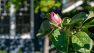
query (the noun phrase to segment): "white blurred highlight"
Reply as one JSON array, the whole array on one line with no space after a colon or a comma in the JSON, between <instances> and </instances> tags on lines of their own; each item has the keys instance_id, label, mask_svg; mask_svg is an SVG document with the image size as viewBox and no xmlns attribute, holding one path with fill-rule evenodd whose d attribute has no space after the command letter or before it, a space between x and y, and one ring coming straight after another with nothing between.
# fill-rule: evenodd
<instances>
[{"instance_id":1,"label":"white blurred highlight","mask_svg":"<svg viewBox=\"0 0 94 53\"><path fill-rule=\"evenodd\" d=\"M77 2L67 8L62 11L62 13L64 13L68 12L81 5L82 3L83 5L83 0L82 2L81 0Z\"/></svg>"}]
</instances>

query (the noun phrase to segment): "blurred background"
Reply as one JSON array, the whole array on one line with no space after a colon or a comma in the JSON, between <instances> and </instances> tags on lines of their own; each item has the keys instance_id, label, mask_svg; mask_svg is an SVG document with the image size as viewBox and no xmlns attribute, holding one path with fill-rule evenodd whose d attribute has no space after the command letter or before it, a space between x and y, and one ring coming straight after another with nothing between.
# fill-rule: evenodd
<instances>
[{"instance_id":1,"label":"blurred background","mask_svg":"<svg viewBox=\"0 0 94 53\"><path fill-rule=\"evenodd\" d=\"M48 18L49 18L49 13L53 11L56 13L58 13L63 20L64 17L68 17L72 18L74 15L79 13L80 12L86 12L88 15L89 11L90 11L94 12L94 0L0 0L0 53L58 53L58 52L54 47L49 40L44 38L40 39L35 35L37 34L39 29L42 22ZM92 37L91 37L94 41L94 35L93 37L94 30L93 32L94 28L94 27L92 27L88 29L91 33L92 31ZM94 53L94 50L92 49L91 53ZM93 13L92 15L94 15Z\"/></svg>"}]
</instances>

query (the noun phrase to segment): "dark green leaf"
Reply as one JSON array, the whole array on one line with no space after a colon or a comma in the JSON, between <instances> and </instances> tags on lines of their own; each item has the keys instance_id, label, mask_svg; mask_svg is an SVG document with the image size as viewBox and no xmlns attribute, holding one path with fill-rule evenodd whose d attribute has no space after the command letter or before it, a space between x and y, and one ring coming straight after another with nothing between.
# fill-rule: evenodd
<instances>
[{"instance_id":1,"label":"dark green leaf","mask_svg":"<svg viewBox=\"0 0 94 53\"><path fill-rule=\"evenodd\" d=\"M67 17L63 18L63 20L62 25L65 26L69 25L69 22L72 20L70 18Z\"/></svg>"},{"instance_id":2,"label":"dark green leaf","mask_svg":"<svg viewBox=\"0 0 94 53\"><path fill-rule=\"evenodd\" d=\"M37 35L39 37L45 36L49 31L50 33L51 27L51 26L48 20L46 20L41 24L39 32Z\"/></svg>"},{"instance_id":3,"label":"dark green leaf","mask_svg":"<svg viewBox=\"0 0 94 53\"><path fill-rule=\"evenodd\" d=\"M94 26L94 19L90 20L92 19L87 20L83 25L82 28L84 31L88 31L88 27L89 28Z\"/></svg>"},{"instance_id":4,"label":"dark green leaf","mask_svg":"<svg viewBox=\"0 0 94 53\"><path fill-rule=\"evenodd\" d=\"M90 18L86 20L83 24L84 25L89 25L93 24L94 26L94 18Z\"/></svg>"},{"instance_id":5,"label":"dark green leaf","mask_svg":"<svg viewBox=\"0 0 94 53\"><path fill-rule=\"evenodd\" d=\"M50 39L57 49L63 52L67 52L68 46L68 36L66 32L62 31L60 33L59 29L57 29L53 31L52 35L50 35L49 39L50 37Z\"/></svg>"},{"instance_id":6,"label":"dark green leaf","mask_svg":"<svg viewBox=\"0 0 94 53\"><path fill-rule=\"evenodd\" d=\"M93 43L90 37L84 32L80 32L76 33L76 34L72 36L72 42L73 46L76 51L88 53L91 49L92 47L92 43Z\"/></svg>"},{"instance_id":7,"label":"dark green leaf","mask_svg":"<svg viewBox=\"0 0 94 53\"><path fill-rule=\"evenodd\" d=\"M70 21L70 25L71 23L73 25L85 20L87 18L86 13L82 12L78 14L71 18L73 19Z\"/></svg>"}]
</instances>

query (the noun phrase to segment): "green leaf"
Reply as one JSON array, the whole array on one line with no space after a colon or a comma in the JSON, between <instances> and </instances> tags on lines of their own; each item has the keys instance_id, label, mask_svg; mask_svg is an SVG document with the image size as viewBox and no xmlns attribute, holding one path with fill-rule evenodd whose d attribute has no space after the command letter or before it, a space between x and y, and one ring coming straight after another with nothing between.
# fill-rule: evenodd
<instances>
[{"instance_id":1,"label":"green leaf","mask_svg":"<svg viewBox=\"0 0 94 53\"><path fill-rule=\"evenodd\" d=\"M43 12L47 12L48 11L48 7L42 7L40 10Z\"/></svg>"},{"instance_id":2,"label":"green leaf","mask_svg":"<svg viewBox=\"0 0 94 53\"><path fill-rule=\"evenodd\" d=\"M54 4L54 6L59 7L62 5L60 4L62 3L58 2Z\"/></svg>"},{"instance_id":3,"label":"green leaf","mask_svg":"<svg viewBox=\"0 0 94 53\"><path fill-rule=\"evenodd\" d=\"M71 25L73 25L85 20L87 18L86 13L82 12L78 14L73 17L72 18L70 22Z\"/></svg>"},{"instance_id":4,"label":"green leaf","mask_svg":"<svg viewBox=\"0 0 94 53\"><path fill-rule=\"evenodd\" d=\"M46 35L46 34L50 32L51 28L51 26L48 20L46 20L41 24L40 29L37 35L38 37L42 37Z\"/></svg>"},{"instance_id":5,"label":"green leaf","mask_svg":"<svg viewBox=\"0 0 94 53\"><path fill-rule=\"evenodd\" d=\"M87 53L90 52L91 48L92 50L92 45L93 43L90 37L84 32L80 32L76 33L76 34L72 36L72 43L75 50L83 53Z\"/></svg>"},{"instance_id":6,"label":"green leaf","mask_svg":"<svg viewBox=\"0 0 94 53\"><path fill-rule=\"evenodd\" d=\"M94 18L91 18L86 21L85 22L82 27L83 30L88 32L88 28L89 28L94 26Z\"/></svg>"},{"instance_id":7,"label":"green leaf","mask_svg":"<svg viewBox=\"0 0 94 53\"><path fill-rule=\"evenodd\" d=\"M35 11L35 13L38 13L39 7L40 6L36 6Z\"/></svg>"},{"instance_id":8,"label":"green leaf","mask_svg":"<svg viewBox=\"0 0 94 53\"><path fill-rule=\"evenodd\" d=\"M67 52L68 50L68 36L66 32L62 31L60 33L59 29L55 29L52 33L53 34L49 36L50 40L51 40L55 47L56 48L58 48L56 49L63 52Z\"/></svg>"},{"instance_id":9,"label":"green leaf","mask_svg":"<svg viewBox=\"0 0 94 53\"><path fill-rule=\"evenodd\" d=\"M67 17L63 18L63 20L62 25L65 26L69 26L69 24L71 20L70 18Z\"/></svg>"}]
</instances>

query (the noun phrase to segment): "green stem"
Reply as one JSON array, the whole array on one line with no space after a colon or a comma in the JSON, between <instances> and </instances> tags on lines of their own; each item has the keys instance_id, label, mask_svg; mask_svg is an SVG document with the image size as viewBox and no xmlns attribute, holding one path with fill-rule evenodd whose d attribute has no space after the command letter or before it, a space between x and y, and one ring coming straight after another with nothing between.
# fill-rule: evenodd
<instances>
[{"instance_id":1,"label":"green stem","mask_svg":"<svg viewBox=\"0 0 94 53\"><path fill-rule=\"evenodd\" d=\"M68 38L68 42L69 40L68 45L68 53L76 52L75 51L73 48L72 43L72 39L73 33L72 35L72 30L69 26L67 30L67 31L69 35Z\"/></svg>"}]
</instances>

